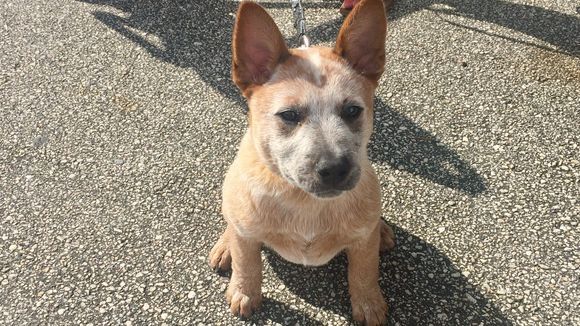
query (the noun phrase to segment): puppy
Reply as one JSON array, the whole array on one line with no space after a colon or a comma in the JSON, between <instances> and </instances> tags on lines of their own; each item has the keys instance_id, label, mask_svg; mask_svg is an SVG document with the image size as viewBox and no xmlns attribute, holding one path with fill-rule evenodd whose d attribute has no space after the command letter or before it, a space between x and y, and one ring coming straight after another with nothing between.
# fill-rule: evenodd
<instances>
[{"instance_id":1,"label":"puppy","mask_svg":"<svg viewBox=\"0 0 580 326\"><path fill-rule=\"evenodd\" d=\"M394 247L394 233L381 219L380 189L377 177L367 157L367 146L373 127L373 94L384 68L385 58L386 16L382 0L362 0L346 19L340 30L334 49L320 47L288 49L280 32L273 20L264 9L254 2L242 2L238 10L233 37L233 79L249 103L249 127L241 142L239 151L226 176L224 181L222 211L228 226L210 252L210 266L216 269L233 269L226 295L232 314L248 316L260 306L262 274L261 247L265 244L290 262L314 266L323 265L344 249L347 255L349 291L354 319L372 325L384 323L387 307L378 284L379 268L379 250Z\"/></svg>"}]
</instances>

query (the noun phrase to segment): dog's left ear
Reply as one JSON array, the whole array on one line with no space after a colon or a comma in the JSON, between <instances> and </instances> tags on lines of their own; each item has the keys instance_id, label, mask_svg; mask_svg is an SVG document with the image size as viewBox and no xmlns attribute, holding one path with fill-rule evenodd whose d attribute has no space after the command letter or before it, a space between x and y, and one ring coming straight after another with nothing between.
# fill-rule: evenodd
<instances>
[{"instance_id":1,"label":"dog's left ear","mask_svg":"<svg viewBox=\"0 0 580 326\"><path fill-rule=\"evenodd\" d=\"M240 89L246 97L250 96L252 87L267 82L271 77L277 65L289 56L289 52L281 33L272 18L261 6L254 2L250 1L243 1L240 5L238 11L233 35L232 48L233 56L232 61L232 77L235 83Z\"/></svg>"},{"instance_id":2,"label":"dog's left ear","mask_svg":"<svg viewBox=\"0 0 580 326\"><path fill-rule=\"evenodd\" d=\"M384 70L385 60L385 45L387 22L383 0L363 0L355 6L355 7L345 20L341 28L335 45L334 52L346 59L354 69L374 82L377 83Z\"/></svg>"}]
</instances>

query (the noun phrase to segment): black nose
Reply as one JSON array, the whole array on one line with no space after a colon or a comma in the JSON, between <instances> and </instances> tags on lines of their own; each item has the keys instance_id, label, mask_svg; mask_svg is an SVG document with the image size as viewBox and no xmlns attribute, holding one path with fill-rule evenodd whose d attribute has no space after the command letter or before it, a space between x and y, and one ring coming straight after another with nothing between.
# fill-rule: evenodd
<instances>
[{"instance_id":1,"label":"black nose","mask_svg":"<svg viewBox=\"0 0 580 326\"><path fill-rule=\"evenodd\" d=\"M319 174L321 182L326 186L334 188L339 187L343 183L350 173L352 165L349 159L345 157L343 157L337 160L321 160L317 165L317 173Z\"/></svg>"}]
</instances>

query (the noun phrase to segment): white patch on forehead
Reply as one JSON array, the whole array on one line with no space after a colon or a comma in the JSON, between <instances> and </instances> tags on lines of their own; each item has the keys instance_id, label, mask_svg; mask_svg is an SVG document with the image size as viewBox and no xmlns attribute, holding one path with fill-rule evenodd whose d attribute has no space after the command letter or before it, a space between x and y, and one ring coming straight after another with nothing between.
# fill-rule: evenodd
<instances>
[{"instance_id":1,"label":"white patch on forehead","mask_svg":"<svg viewBox=\"0 0 580 326\"><path fill-rule=\"evenodd\" d=\"M308 58L313 65L320 70L322 62L322 59L317 51L309 51L308 56Z\"/></svg>"},{"instance_id":2,"label":"white patch on forehead","mask_svg":"<svg viewBox=\"0 0 580 326\"><path fill-rule=\"evenodd\" d=\"M309 51L308 54L308 60L310 64L308 68L314 80L316 85L321 85L322 83L322 60L318 52L316 51Z\"/></svg>"}]
</instances>

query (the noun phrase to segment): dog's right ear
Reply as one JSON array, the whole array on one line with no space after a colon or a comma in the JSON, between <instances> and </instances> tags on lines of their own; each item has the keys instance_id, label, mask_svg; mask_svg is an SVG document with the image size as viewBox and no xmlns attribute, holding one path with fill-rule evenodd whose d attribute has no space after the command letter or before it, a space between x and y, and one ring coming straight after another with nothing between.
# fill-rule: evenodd
<instances>
[{"instance_id":1,"label":"dog's right ear","mask_svg":"<svg viewBox=\"0 0 580 326\"><path fill-rule=\"evenodd\" d=\"M234 29L232 45L233 58L232 59L232 76L233 80L247 98L250 96L252 87L263 84L270 79L277 65L289 56L289 52L281 33L270 15L259 5L254 2L248 1L243 1L240 5L238 10Z\"/></svg>"}]
</instances>

